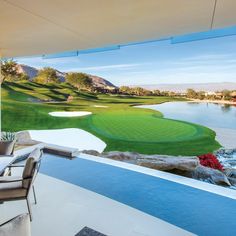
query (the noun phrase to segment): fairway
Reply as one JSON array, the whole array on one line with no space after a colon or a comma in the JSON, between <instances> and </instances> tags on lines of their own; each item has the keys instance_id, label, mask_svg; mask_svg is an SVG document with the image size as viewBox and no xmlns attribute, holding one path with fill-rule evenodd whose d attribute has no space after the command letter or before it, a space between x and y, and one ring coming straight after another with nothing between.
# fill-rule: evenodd
<instances>
[{"instance_id":1,"label":"fairway","mask_svg":"<svg viewBox=\"0 0 236 236\"><path fill-rule=\"evenodd\" d=\"M107 144L106 151L129 151L147 154L193 155L197 155L211 152L221 147L215 140L215 133L211 130L202 126L185 122L163 118L163 115L159 112L147 109L135 108L134 105L155 104L171 101L181 101L181 98L159 97L145 96L147 97L124 96L104 94L94 94L81 92L67 84L54 84L42 85L26 81L17 83L9 82L4 83L2 87L2 129L6 131L16 131L32 129L49 129L72 128L79 128L88 131L104 141ZM87 111L93 114L89 116L79 117L53 117L48 114L56 111ZM67 95L73 95L73 101L66 101Z\"/></svg>"}]
</instances>

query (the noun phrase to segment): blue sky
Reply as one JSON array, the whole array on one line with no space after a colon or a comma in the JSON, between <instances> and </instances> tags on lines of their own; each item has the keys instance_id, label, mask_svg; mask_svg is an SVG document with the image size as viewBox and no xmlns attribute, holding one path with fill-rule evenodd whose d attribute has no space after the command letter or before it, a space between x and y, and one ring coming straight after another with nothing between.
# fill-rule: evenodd
<instances>
[{"instance_id":1,"label":"blue sky","mask_svg":"<svg viewBox=\"0 0 236 236\"><path fill-rule=\"evenodd\" d=\"M72 71L78 71L97 75L103 77L116 85L133 85L156 84L197 83L220 82L236 82L236 36L224 37L177 44L171 44L169 40L150 43L123 47L119 50L108 51L104 52L86 54L82 54L77 57L66 57L50 59L42 59L41 57L21 58L17 59L18 62L39 68L49 66L65 72Z\"/></svg>"}]
</instances>

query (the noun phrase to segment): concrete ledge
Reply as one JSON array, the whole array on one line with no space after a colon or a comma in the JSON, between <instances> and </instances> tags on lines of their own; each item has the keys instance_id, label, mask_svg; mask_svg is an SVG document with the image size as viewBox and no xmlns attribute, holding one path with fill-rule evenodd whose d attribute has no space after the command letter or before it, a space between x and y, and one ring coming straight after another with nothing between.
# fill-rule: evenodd
<instances>
[{"instance_id":1,"label":"concrete ledge","mask_svg":"<svg viewBox=\"0 0 236 236\"><path fill-rule=\"evenodd\" d=\"M79 150L75 148L71 148L57 145L51 144L45 144L44 148L43 149L44 152L47 153L58 155L65 156L71 158L73 158L79 155Z\"/></svg>"},{"instance_id":2,"label":"concrete ledge","mask_svg":"<svg viewBox=\"0 0 236 236\"><path fill-rule=\"evenodd\" d=\"M25 157L26 156L35 149L38 148L42 150L46 153L48 153L63 156L71 158L73 158L79 155L79 150L75 148L71 148L57 145L45 143L41 143L22 149L16 150L14 153L13 158L18 159L21 157Z\"/></svg>"}]
</instances>

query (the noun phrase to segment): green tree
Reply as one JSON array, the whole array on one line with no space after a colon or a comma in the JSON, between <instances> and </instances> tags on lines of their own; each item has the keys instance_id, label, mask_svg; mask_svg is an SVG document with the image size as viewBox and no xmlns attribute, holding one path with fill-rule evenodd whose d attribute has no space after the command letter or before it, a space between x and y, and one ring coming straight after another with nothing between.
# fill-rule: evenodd
<instances>
[{"instance_id":1,"label":"green tree","mask_svg":"<svg viewBox=\"0 0 236 236\"><path fill-rule=\"evenodd\" d=\"M169 91L161 91L161 96L169 96Z\"/></svg>"},{"instance_id":2,"label":"green tree","mask_svg":"<svg viewBox=\"0 0 236 236\"><path fill-rule=\"evenodd\" d=\"M2 84L5 80L9 80L11 81L15 79L13 78L17 78L19 75L17 71L17 63L15 61L11 60L3 60L1 63L1 75L2 75L1 82Z\"/></svg>"},{"instance_id":3,"label":"green tree","mask_svg":"<svg viewBox=\"0 0 236 236\"><path fill-rule=\"evenodd\" d=\"M160 90L156 89L154 90L152 91L154 92L152 92L154 96L161 96L161 94Z\"/></svg>"},{"instance_id":4,"label":"green tree","mask_svg":"<svg viewBox=\"0 0 236 236\"><path fill-rule=\"evenodd\" d=\"M22 72L19 76L19 80L29 80L29 76L27 74L23 73Z\"/></svg>"},{"instance_id":5,"label":"green tree","mask_svg":"<svg viewBox=\"0 0 236 236\"><path fill-rule=\"evenodd\" d=\"M187 89L187 95L185 95L189 98L197 98L198 95L196 91L192 89Z\"/></svg>"},{"instance_id":6,"label":"green tree","mask_svg":"<svg viewBox=\"0 0 236 236\"><path fill-rule=\"evenodd\" d=\"M41 84L54 83L58 83L60 82L57 76L56 70L52 68L48 67L44 67L46 68L41 69L38 73L37 77L34 80L34 82L41 83Z\"/></svg>"},{"instance_id":7,"label":"green tree","mask_svg":"<svg viewBox=\"0 0 236 236\"><path fill-rule=\"evenodd\" d=\"M139 96L144 96L149 94L149 91L141 87L135 87L131 89L132 93L133 94Z\"/></svg>"},{"instance_id":8,"label":"green tree","mask_svg":"<svg viewBox=\"0 0 236 236\"><path fill-rule=\"evenodd\" d=\"M176 93L172 91L169 91L168 96L173 97L177 96L176 95Z\"/></svg>"},{"instance_id":9,"label":"green tree","mask_svg":"<svg viewBox=\"0 0 236 236\"><path fill-rule=\"evenodd\" d=\"M223 99L225 100L229 100L233 97L231 97L231 92L228 90L223 90L222 93Z\"/></svg>"},{"instance_id":10,"label":"green tree","mask_svg":"<svg viewBox=\"0 0 236 236\"><path fill-rule=\"evenodd\" d=\"M125 94L131 94L131 88L127 86L122 86L119 88L119 92Z\"/></svg>"},{"instance_id":11,"label":"green tree","mask_svg":"<svg viewBox=\"0 0 236 236\"><path fill-rule=\"evenodd\" d=\"M197 98L201 100L203 100L205 97L205 92L204 91L201 91L197 92Z\"/></svg>"},{"instance_id":12,"label":"green tree","mask_svg":"<svg viewBox=\"0 0 236 236\"><path fill-rule=\"evenodd\" d=\"M91 91L93 89L93 85L92 80L89 76L83 73L70 73L66 75L66 82L72 85L77 88L82 90L86 90Z\"/></svg>"}]
</instances>

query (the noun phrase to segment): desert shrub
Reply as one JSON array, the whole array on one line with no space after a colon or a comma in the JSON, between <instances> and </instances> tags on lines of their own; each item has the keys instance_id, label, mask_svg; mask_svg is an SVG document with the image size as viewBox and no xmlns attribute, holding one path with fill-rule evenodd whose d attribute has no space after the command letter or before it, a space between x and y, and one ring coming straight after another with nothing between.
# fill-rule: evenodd
<instances>
[{"instance_id":1,"label":"desert shrub","mask_svg":"<svg viewBox=\"0 0 236 236\"><path fill-rule=\"evenodd\" d=\"M200 164L206 167L212 168L215 169L222 171L223 171L223 167L218 160L217 157L210 153L209 153L207 154L206 154L199 156L198 157L200 161Z\"/></svg>"}]
</instances>

